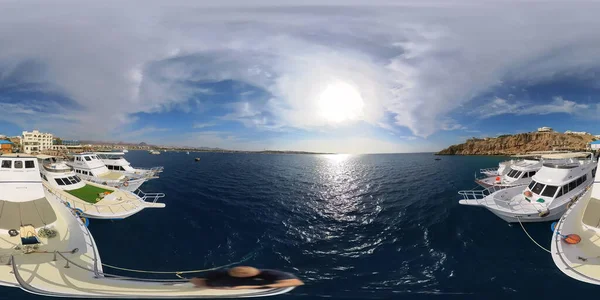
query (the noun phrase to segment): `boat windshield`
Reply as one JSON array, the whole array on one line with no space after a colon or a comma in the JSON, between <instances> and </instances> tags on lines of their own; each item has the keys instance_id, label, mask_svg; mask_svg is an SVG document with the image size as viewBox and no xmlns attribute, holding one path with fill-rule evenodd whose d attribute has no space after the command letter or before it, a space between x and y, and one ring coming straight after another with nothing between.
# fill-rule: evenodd
<instances>
[{"instance_id":1,"label":"boat windshield","mask_svg":"<svg viewBox=\"0 0 600 300\"><path fill-rule=\"evenodd\" d=\"M511 170L507 175L508 177L515 178L519 178L521 176L522 172L523 171L519 171L512 169Z\"/></svg>"},{"instance_id":2,"label":"boat windshield","mask_svg":"<svg viewBox=\"0 0 600 300\"><path fill-rule=\"evenodd\" d=\"M557 191L558 189L559 191L559 186L549 185L544 184L537 182L534 180L532 180L528 187L533 193L546 197L554 197Z\"/></svg>"},{"instance_id":3,"label":"boat windshield","mask_svg":"<svg viewBox=\"0 0 600 300\"><path fill-rule=\"evenodd\" d=\"M117 154L112 154L104 153L100 154L100 153L96 155L101 159L117 160L122 158L122 156Z\"/></svg>"}]
</instances>

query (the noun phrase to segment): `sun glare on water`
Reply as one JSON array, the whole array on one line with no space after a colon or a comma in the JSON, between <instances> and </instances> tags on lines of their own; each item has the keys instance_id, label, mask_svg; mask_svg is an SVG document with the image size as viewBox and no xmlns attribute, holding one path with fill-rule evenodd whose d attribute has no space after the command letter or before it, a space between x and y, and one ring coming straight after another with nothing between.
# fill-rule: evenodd
<instances>
[{"instance_id":1,"label":"sun glare on water","mask_svg":"<svg viewBox=\"0 0 600 300\"><path fill-rule=\"evenodd\" d=\"M364 103L360 93L352 86L342 82L329 85L320 95L318 101L318 114L329 122L338 123L349 120L356 120L362 115Z\"/></svg>"}]
</instances>

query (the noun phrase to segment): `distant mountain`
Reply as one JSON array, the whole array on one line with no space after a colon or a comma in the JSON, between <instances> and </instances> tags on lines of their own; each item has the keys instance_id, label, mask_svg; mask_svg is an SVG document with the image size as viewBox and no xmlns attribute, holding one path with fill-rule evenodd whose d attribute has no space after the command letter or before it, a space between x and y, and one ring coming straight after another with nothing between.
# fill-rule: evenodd
<instances>
[{"instance_id":1,"label":"distant mountain","mask_svg":"<svg viewBox=\"0 0 600 300\"><path fill-rule=\"evenodd\" d=\"M504 135L493 138L472 138L461 144L453 145L437 153L439 155L508 155L521 154L534 151L569 150L581 151L586 149L589 142L596 140L595 136L588 134L583 135L577 134L567 134L555 132L532 132L528 133L522 133L514 135Z\"/></svg>"},{"instance_id":2,"label":"distant mountain","mask_svg":"<svg viewBox=\"0 0 600 300\"><path fill-rule=\"evenodd\" d=\"M148 145L144 142L142 142L137 145L141 146L146 146Z\"/></svg>"}]
</instances>

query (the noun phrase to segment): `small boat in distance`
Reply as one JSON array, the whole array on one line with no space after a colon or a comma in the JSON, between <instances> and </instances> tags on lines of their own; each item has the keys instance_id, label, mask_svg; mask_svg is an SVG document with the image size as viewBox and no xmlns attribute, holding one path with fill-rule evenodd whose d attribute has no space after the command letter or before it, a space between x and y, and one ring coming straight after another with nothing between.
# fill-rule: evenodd
<instances>
[{"instance_id":1,"label":"small boat in distance","mask_svg":"<svg viewBox=\"0 0 600 300\"><path fill-rule=\"evenodd\" d=\"M191 153L189 151L185 153L188 155Z\"/></svg>"},{"instance_id":2,"label":"small boat in distance","mask_svg":"<svg viewBox=\"0 0 600 300\"><path fill-rule=\"evenodd\" d=\"M161 154L160 153L160 151L154 150L150 150L149 153L155 155Z\"/></svg>"},{"instance_id":3,"label":"small boat in distance","mask_svg":"<svg viewBox=\"0 0 600 300\"><path fill-rule=\"evenodd\" d=\"M486 208L507 222L541 222L559 219L567 210L587 189L593 183L597 164L591 153L568 153L542 156L543 167L532 177L528 185L522 185L506 188L501 188L494 186L482 191L464 191L458 192L465 198L458 202L463 205L479 206Z\"/></svg>"},{"instance_id":4,"label":"small boat in distance","mask_svg":"<svg viewBox=\"0 0 600 300\"><path fill-rule=\"evenodd\" d=\"M198 157L196 158L195 159L196 162L200 161L200 158Z\"/></svg>"}]
</instances>

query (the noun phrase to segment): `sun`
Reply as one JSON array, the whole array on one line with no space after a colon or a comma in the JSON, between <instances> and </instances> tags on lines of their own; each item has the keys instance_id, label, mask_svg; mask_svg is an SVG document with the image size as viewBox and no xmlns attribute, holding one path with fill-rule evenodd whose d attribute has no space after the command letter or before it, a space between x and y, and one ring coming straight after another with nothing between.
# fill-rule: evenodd
<instances>
[{"instance_id":1,"label":"sun","mask_svg":"<svg viewBox=\"0 0 600 300\"><path fill-rule=\"evenodd\" d=\"M340 81L339 83L331 84L321 93L318 99L318 113L321 117L330 122L337 123L350 120L355 120L361 116L362 116L364 103L360 93L351 85Z\"/></svg>"}]
</instances>

